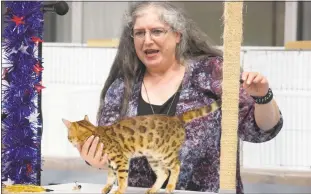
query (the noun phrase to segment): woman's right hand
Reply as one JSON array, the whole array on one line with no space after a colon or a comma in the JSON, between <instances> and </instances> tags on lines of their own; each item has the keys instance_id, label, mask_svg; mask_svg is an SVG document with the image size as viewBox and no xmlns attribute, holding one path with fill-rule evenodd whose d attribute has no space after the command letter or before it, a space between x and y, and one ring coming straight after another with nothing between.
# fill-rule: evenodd
<instances>
[{"instance_id":1,"label":"woman's right hand","mask_svg":"<svg viewBox=\"0 0 311 194\"><path fill-rule=\"evenodd\" d=\"M94 136L92 136L87 139L87 141L82 145L77 145L77 148L80 153L80 156L93 167L98 168L104 168L105 165L107 161L107 154L104 154L103 151L104 146L103 143L100 143L99 149L95 149L98 147L99 139L98 137L94 138Z\"/></svg>"}]
</instances>

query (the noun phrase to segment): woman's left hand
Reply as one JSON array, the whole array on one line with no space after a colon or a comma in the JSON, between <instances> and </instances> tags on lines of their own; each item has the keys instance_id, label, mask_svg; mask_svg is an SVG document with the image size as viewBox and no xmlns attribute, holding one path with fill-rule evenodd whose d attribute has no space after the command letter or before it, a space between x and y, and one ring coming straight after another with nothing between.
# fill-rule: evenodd
<instances>
[{"instance_id":1,"label":"woman's left hand","mask_svg":"<svg viewBox=\"0 0 311 194\"><path fill-rule=\"evenodd\" d=\"M242 73L243 87L249 95L257 97L261 97L266 95L268 92L269 88L269 84L267 80L264 76L257 72L244 72Z\"/></svg>"}]
</instances>

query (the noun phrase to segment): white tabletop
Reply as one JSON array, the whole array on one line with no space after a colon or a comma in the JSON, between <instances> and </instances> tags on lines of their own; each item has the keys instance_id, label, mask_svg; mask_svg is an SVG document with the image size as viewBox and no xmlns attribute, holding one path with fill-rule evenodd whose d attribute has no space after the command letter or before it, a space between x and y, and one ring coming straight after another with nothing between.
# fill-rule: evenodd
<instances>
[{"instance_id":1,"label":"white tabletop","mask_svg":"<svg viewBox=\"0 0 311 194\"><path fill-rule=\"evenodd\" d=\"M75 185L75 183L69 183L67 184L53 185L47 186L43 186L45 187L43 188L55 190L54 191L48 192L45 194L58 193L98 193L100 194L102 189L104 186L104 184L98 184L82 183L78 183L82 186L80 191L74 190L73 189ZM142 193L142 194L148 189L146 188L140 188L128 187L126 193L135 193L139 194ZM190 193L195 194L211 194L213 193L205 192L183 191L177 190L173 193L176 194L186 194ZM110 193L112 193L114 190L115 192L116 187L113 187L113 188ZM165 193L165 191L164 189L159 192L161 193Z\"/></svg>"}]
</instances>

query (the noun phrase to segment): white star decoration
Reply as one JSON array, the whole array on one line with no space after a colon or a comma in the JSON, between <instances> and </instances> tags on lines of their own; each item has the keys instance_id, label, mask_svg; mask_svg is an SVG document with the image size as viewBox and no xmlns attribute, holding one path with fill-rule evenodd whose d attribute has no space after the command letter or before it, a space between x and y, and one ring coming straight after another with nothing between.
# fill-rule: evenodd
<instances>
[{"instance_id":1,"label":"white star decoration","mask_svg":"<svg viewBox=\"0 0 311 194\"><path fill-rule=\"evenodd\" d=\"M7 54L10 55L14 53L15 55L18 51L14 48Z\"/></svg>"},{"instance_id":2,"label":"white star decoration","mask_svg":"<svg viewBox=\"0 0 311 194\"><path fill-rule=\"evenodd\" d=\"M24 45L24 42L20 47L19 49L22 53L26 54L30 54L27 52L27 49L29 46Z\"/></svg>"},{"instance_id":3,"label":"white star decoration","mask_svg":"<svg viewBox=\"0 0 311 194\"><path fill-rule=\"evenodd\" d=\"M3 184L7 186L12 185L14 184L14 180L13 182L9 177L7 181L3 181Z\"/></svg>"},{"instance_id":4,"label":"white star decoration","mask_svg":"<svg viewBox=\"0 0 311 194\"><path fill-rule=\"evenodd\" d=\"M25 118L28 119L30 123L34 123L33 122L37 123L38 121L38 117L40 113L32 113L27 117Z\"/></svg>"},{"instance_id":5,"label":"white star decoration","mask_svg":"<svg viewBox=\"0 0 311 194\"><path fill-rule=\"evenodd\" d=\"M10 85L8 81L6 80L2 80L2 85L4 88L2 89L7 89Z\"/></svg>"}]
</instances>

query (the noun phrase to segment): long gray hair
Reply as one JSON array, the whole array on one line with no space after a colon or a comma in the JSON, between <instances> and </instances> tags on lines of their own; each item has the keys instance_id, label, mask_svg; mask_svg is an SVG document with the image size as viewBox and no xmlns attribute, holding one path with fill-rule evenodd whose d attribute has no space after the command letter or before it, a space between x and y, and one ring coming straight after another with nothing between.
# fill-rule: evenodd
<instances>
[{"instance_id":1,"label":"long gray hair","mask_svg":"<svg viewBox=\"0 0 311 194\"><path fill-rule=\"evenodd\" d=\"M203 32L199 28L182 10L167 2L144 2L140 2L133 4L125 18L125 22L119 43L117 54L111 67L109 75L101 92L99 109L97 115L97 122L99 122L104 105L104 101L107 91L112 83L118 78L122 78L124 82L124 95L122 101L120 112L121 117L125 116L128 108L128 104L132 94L133 85L137 79L146 68L136 55L133 38L131 36L134 24L137 17L140 12L149 7L157 8L161 14L159 17L161 21L168 24L172 29L172 30L181 34L181 40L176 49L176 60L186 60L193 59L204 56L221 56L222 54L220 50L212 47L208 41L209 37Z\"/></svg>"}]
</instances>

